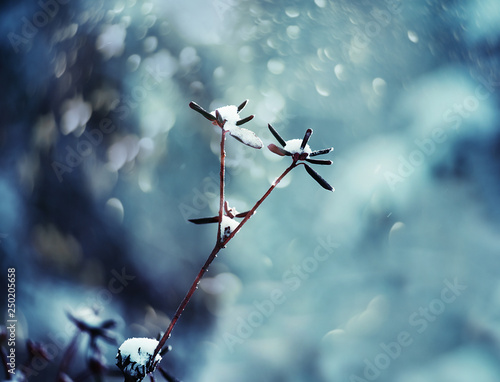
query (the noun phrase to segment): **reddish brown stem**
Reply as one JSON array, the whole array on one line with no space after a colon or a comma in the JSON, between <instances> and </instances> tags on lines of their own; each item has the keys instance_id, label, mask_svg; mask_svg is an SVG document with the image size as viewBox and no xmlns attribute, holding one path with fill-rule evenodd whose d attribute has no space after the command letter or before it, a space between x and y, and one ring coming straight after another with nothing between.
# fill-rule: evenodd
<instances>
[{"instance_id":1,"label":"reddish brown stem","mask_svg":"<svg viewBox=\"0 0 500 382\"><path fill-rule=\"evenodd\" d=\"M201 279L215 258L217 254L220 250L222 248L219 241L218 241L215 246L205 263L200 270L189 290L179 306L176 311L165 333L161 339L155 351L152 360L160 352L164 345L167 339L169 338L173 328L187 305L198 286Z\"/></svg>"},{"instance_id":2,"label":"reddish brown stem","mask_svg":"<svg viewBox=\"0 0 500 382\"><path fill-rule=\"evenodd\" d=\"M161 350L170 336L174 326L184 310L198 286L199 282L222 247L220 244L221 240L222 223L222 219L224 211L224 203L225 171L225 135L226 131L222 127L222 133L220 147L221 156L220 160L221 164L220 169L220 193L219 216L217 239L215 246L205 263L200 270L189 290L177 309L165 333L162 337L154 352L153 359Z\"/></svg>"},{"instance_id":3,"label":"reddish brown stem","mask_svg":"<svg viewBox=\"0 0 500 382\"><path fill-rule=\"evenodd\" d=\"M221 165L220 166L220 193L219 216L219 220L217 238L217 242L219 242L222 235L222 219L224 211L225 191L224 193L225 185L225 147L224 149L225 143L225 135L226 131L222 127L222 133L220 147L220 156L221 154L220 161Z\"/></svg>"},{"instance_id":4,"label":"reddish brown stem","mask_svg":"<svg viewBox=\"0 0 500 382\"><path fill-rule=\"evenodd\" d=\"M296 160L275 180L266 192L257 202L241 222L229 236L225 240L221 240L221 223L223 214L224 194L224 160L225 156L224 147L224 143L225 135L223 130L221 142L221 173L220 175L221 185L219 219L219 225L217 241L211 253L202 267L199 272L186 295L177 309L167 329L156 348L152 358L154 359L161 350L170 336L173 328L196 290L200 281L219 252L234 236L250 218L254 214L257 209L276 187L280 182L293 168L297 166Z\"/></svg>"}]
</instances>

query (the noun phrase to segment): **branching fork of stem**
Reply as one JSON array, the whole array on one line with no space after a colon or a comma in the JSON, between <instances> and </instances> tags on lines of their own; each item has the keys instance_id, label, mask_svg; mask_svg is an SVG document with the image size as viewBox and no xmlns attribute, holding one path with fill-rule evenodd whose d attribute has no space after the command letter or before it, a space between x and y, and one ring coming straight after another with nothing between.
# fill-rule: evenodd
<instances>
[{"instance_id":1,"label":"branching fork of stem","mask_svg":"<svg viewBox=\"0 0 500 382\"><path fill-rule=\"evenodd\" d=\"M178 307L166 331L160 340L156 348L152 360L161 350L170 336L174 327L198 286L202 278L217 255L227 244L251 217L255 213L257 209L271 193L285 176L294 168L298 166L297 159L294 158L291 165L276 179L265 193L256 203L239 224L226 238L222 239L222 218L224 213L225 193L224 195L225 183L225 135L226 131L222 127L222 134L220 146L221 147L220 185L220 194L219 213L218 232L215 246L197 275L186 295Z\"/></svg>"}]
</instances>

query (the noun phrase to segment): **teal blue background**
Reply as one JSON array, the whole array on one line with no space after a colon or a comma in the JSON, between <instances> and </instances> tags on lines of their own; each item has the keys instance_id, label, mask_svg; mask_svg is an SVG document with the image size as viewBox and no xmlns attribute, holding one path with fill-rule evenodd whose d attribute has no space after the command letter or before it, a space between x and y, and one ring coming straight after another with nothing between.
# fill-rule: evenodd
<instances>
[{"instance_id":1,"label":"teal blue background","mask_svg":"<svg viewBox=\"0 0 500 382\"><path fill-rule=\"evenodd\" d=\"M169 339L173 348L161 365L183 381L468 381L499 381L499 201L498 52L500 8L494 1L200 1L59 1L5 1L0 10L1 87L0 140L0 269L17 268L18 364L27 359L23 345L27 338L56 348L54 361L29 380L52 380L74 329L64 312L97 305L103 318L115 318L118 343L131 336L156 337L165 327L215 243L217 225L193 226L186 219L217 215L220 131L187 106L193 100L209 111L250 99L241 116L256 115L245 127L255 132L265 144L276 143L266 126L270 122L285 139L302 138L307 128L315 130L309 142L312 150L334 147L333 152L320 158L333 160L332 166L313 166L335 189L334 194L323 189L301 168L294 169L216 259ZM291 161L267 151L251 149L228 136L226 197L240 211L249 210ZM111 371L117 346L102 344ZM85 343L75 360L74 375L85 366ZM117 283L117 273L130 277Z\"/></svg>"}]
</instances>

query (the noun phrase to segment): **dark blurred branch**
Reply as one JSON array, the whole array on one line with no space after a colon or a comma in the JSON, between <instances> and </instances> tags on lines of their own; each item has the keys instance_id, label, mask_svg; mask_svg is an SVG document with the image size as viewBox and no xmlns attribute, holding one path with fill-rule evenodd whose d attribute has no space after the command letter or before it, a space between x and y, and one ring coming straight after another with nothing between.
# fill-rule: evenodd
<instances>
[{"instance_id":1,"label":"dark blurred branch","mask_svg":"<svg viewBox=\"0 0 500 382\"><path fill-rule=\"evenodd\" d=\"M8 361L7 356L3 348L0 348L0 353L2 361L3 366L4 364L6 380L10 380L11 378L11 374L7 371L9 370L8 365Z\"/></svg>"}]
</instances>

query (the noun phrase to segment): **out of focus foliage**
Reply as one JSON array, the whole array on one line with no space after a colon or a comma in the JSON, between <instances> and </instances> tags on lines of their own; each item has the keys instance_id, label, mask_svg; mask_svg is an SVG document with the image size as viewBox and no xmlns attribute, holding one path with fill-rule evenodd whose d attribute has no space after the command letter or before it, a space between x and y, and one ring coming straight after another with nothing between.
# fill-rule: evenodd
<instances>
[{"instance_id":1,"label":"out of focus foliage","mask_svg":"<svg viewBox=\"0 0 500 382\"><path fill-rule=\"evenodd\" d=\"M115 319L119 336L154 337L163 330L213 245L217 227L189 225L186 219L214 215L218 208L218 131L187 107L192 99L209 110L250 99L245 111L256 116L247 126L267 144L273 141L266 124L271 122L286 139L301 138L306 128L314 129L313 149L334 146L333 165L320 172L336 189L333 195L319 188L304 171L294 171L216 260L169 340L174 349L161 361L166 370L186 381L444 381L497 382L500 378L500 284L498 280L500 203L499 75L500 7L495 0L439 1L358 0L272 1L217 0L15 1L0 5L1 104L0 123L0 268L17 267L18 365L28 358L21 345L29 338L56 349L51 362L39 367L31 380L51 381L75 329L65 312L97 306L103 319ZM253 150L228 139L228 197L240 212L250 208L288 163L264 149ZM106 343L103 356L112 370L117 348Z\"/></svg>"}]
</instances>

